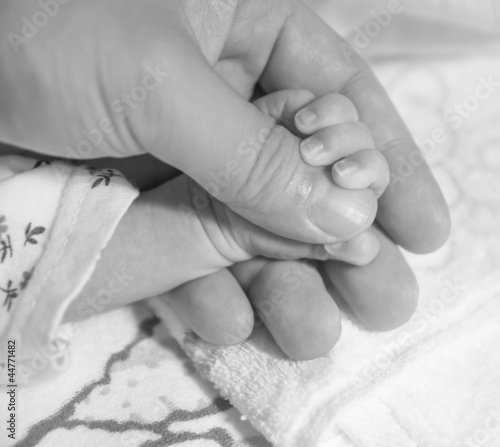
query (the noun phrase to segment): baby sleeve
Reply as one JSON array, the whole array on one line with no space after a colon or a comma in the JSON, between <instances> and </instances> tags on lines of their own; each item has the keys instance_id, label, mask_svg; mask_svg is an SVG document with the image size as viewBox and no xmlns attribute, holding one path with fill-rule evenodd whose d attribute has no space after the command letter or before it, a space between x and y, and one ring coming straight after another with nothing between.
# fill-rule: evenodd
<instances>
[{"instance_id":1,"label":"baby sleeve","mask_svg":"<svg viewBox=\"0 0 500 447\"><path fill-rule=\"evenodd\" d=\"M119 222L139 192L118 172L111 169L98 169L58 162L30 159L17 156L0 156L0 368L5 370L8 351L15 346L17 382L37 381L51 375L58 370L57 351L67 348L68 340L63 343L57 341L56 332L71 301L77 296L91 276L103 250ZM7 377L6 371L1 373L2 381Z\"/></svg>"}]
</instances>

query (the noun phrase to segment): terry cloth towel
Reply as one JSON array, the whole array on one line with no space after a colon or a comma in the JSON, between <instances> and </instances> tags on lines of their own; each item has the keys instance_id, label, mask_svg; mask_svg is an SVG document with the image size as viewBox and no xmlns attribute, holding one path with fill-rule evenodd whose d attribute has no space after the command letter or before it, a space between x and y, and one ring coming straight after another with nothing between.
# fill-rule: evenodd
<instances>
[{"instance_id":1,"label":"terry cloth towel","mask_svg":"<svg viewBox=\"0 0 500 447\"><path fill-rule=\"evenodd\" d=\"M0 346L0 382L9 383L7 347L15 347L16 376L15 381L18 385L40 380L64 368L69 338L60 332L56 333L68 305L84 286L94 269L102 251L123 215L138 193L118 172L109 169L100 170L55 162L29 159L17 156L1 156L0 161L0 330L2 342Z\"/></svg>"},{"instance_id":2,"label":"terry cloth towel","mask_svg":"<svg viewBox=\"0 0 500 447\"><path fill-rule=\"evenodd\" d=\"M287 360L275 345L267 331L261 327L243 345L221 348L205 343L181 326L164 300L158 299L151 303L203 376L212 382L275 447L372 447L395 446L402 447L462 445L448 442L458 427L480 428L487 425L492 432L500 429L500 363L495 342L500 336L500 289L497 279L465 288L463 284L444 284L440 295L437 290L429 309L422 310L441 317L433 326L421 315L396 334L374 334L357 329L351 322L344 323L342 341L328 356L313 361L297 362ZM458 300L463 302L454 310L447 309ZM479 417L474 413L478 406L485 412Z\"/></svg>"}]
</instances>

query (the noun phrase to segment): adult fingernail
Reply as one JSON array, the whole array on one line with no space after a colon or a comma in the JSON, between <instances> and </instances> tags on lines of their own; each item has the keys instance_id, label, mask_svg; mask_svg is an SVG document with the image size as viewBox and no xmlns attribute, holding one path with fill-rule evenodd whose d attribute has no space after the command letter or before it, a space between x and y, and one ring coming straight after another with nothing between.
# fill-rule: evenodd
<instances>
[{"instance_id":1,"label":"adult fingernail","mask_svg":"<svg viewBox=\"0 0 500 447\"><path fill-rule=\"evenodd\" d=\"M324 178L316 188L310 206L310 216L314 223L321 229L330 235L336 238L341 239L348 237L356 233L362 228L373 222L377 208L377 203L373 191L367 189L363 190L345 190L334 185L330 179Z\"/></svg>"},{"instance_id":2,"label":"adult fingernail","mask_svg":"<svg viewBox=\"0 0 500 447\"><path fill-rule=\"evenodd\" d=\"M312 124L317 118L317 116L313 111L309 110L302 110L296 114L295 120L297 125L306 127Z\"/></svg>"},{"instance_id":3,"label":"adult fingernail","mask_svg":"<svg viewBox=\"0 0 500 447\"><path fill-rule=\"evenodd\" d=\"M303 140L300 145L300 149L303 156L308 160L316 158L323 149L323 143L315 137L310 137L310 138Z\"/></svg>"},{"instance_id":4,"label":"adult fingernail","mask_svg":"<svg viewBox=\"0 0 500 447\"><path fill-rule=\"evenodd\" d=\"M338 174L339 176L343 177L347 177L353 174L359 169L359 165L355 162L351 160L346 159L342 159L333 164L333 168Z\"/></svg>"}]
</instances>

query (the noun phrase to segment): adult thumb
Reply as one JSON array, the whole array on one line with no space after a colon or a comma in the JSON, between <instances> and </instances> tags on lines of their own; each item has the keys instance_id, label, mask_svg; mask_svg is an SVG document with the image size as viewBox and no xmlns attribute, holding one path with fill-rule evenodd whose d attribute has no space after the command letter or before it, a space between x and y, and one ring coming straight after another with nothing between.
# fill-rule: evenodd
<instances>
[{"instance_id":1,"label":"adult thumb","mask_svg":"<svg viewBox=\"0 0 500 447\"><path fill-rule=\"evenodd\" d=\"M197 182L201 188L192 188L193 208L207 206L211 202L202 198L204 190L250 221L279 235L309 243L325 243L348 239L367 229L374 220L377 207L376 197L371 190L344 190L333 183L326 169L307 166L299 155L300 139L260 111L240 95L217 74L194 44L188 40L177 42L176 50L165 67L169 77L148 106L154 110L147 109L149 120L147 126L151 135L144 147L155 156L185 172Z\"/></svg>"}]
</instances>

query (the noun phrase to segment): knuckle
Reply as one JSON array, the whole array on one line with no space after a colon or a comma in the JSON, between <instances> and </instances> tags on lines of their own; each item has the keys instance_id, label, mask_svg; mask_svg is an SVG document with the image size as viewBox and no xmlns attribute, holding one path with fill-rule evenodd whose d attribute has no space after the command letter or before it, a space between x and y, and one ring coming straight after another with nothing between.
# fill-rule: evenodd
<instances>
[{"instance_id":1,"label":"knuckle","mask_svg":"<svg viewBox=\"0 0 500 447\"><path fill-rule=\"evenodd\" d=\"M378 208L378 203L377 198L373 190L369 188L358 190L351 190L351 196L354 201L359 204L360 208L364 208L365 211L368 216L364 221L359 221L354 225L358 228L351 236L351 238L357 236L367 229L372 225L375 220Z\"/></svg>"},{"instance_id":2,"label":"knuckle","mask_svg":"<svg viewBox=\"0 0 500 447\"><path fill-rule=\"evenodd\" d=\"M367 149L359 152L359 156L363 158L367 161L367 165L372 165L373 169L380 173L389 173L389 166L386 159L378 150L374 149Z\"/></svg>"},{"instance_id":3,"label":"knuckle","mask_svg":"<svg viewBox=\"0 0 500 447\"><path fill-rule=\"evenodd\" d=\"M359 122L353 123L352 124L352 130L359 134L359 135L363 137L364 140L368 140L373 141L373 138L372 133L369 127L364 123L360 121Z\"/></svg>"},{"instance_id":4,"label":"knuckle","mask_svg":"<svg viewBox=\"0 0 500 447\"><path fill-rule=\"evenodd\" d=\"M342 116L343 107L343 103L342 99L338 93L328 93L322 98L320 102L323 105L324 113L332 114L339 117Z\"/></svg>"},{"instance_id":5,"label":"knuckle","mask_svg":"<svg viewBox=\"0 0 500 447\"><path fill-rule=\"evenodd\" d=\"M354 124L346 124L339 126L339 135L340 143L345 147L352 147L355 141L355 138L360 135L355 122Z\"/></svg>"},{"instance_id":6,"label":"knuckle","mask_svg":"<svg viewBox=\"0 0 500 447\"><path fill-rule=\"evenodd\" d=\"M329 101L331 110L338 114L338 116L345 119L346 121L349 120L357 121L359 119L359 115L357 109L352 101L346 96L339 93L330 93L326 95L326 96Z\"/></svg>"},{"instance_id":7,"label":"knuckle","mask_svg":"<svg viewBox=\"0 0 500 447\"><path fill-rule=\"evenodd\" d=\"M298 111L306 106L308 108L313 106L315 97L311 91L304 89L298 89L294 90L287 90L287 97L282 113L283 117L289 117L290 121L293 121L293 118ZM284 120L282 120L286 126L287 122Z\"/></svg>"},{"instance_id":8,"label":"knuckle","mask_svg":"<svg viewBox=\"0 0 500 447\"><path fill-rule=\"evenodd\" d=\"M346 124L346 132L348 132L350 137L350 143L359 146L359 149L375 149L375 145L371 131L367 125L359 121Z\"/></svg>"}]
</instances>

